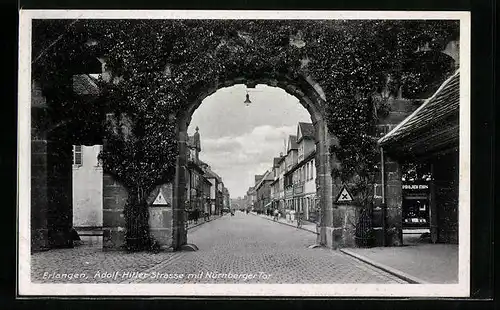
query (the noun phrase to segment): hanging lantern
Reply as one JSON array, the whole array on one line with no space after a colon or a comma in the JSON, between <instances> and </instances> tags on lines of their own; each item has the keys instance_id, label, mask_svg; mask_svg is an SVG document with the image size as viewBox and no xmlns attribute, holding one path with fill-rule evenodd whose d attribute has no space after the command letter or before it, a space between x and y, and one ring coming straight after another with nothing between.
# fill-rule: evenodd
<instances>
[{"instance_id":1,"label":"hanging lantern","mask_svg":"<svg viewBox=\"0 0 500 310\"><path fill-rule=\"evenodd\" d=\"M247 108L251 102L249 98L249 95L247 91L245 102L244 100L244 103L246 104Z\"/></svg>"}]
</instances>

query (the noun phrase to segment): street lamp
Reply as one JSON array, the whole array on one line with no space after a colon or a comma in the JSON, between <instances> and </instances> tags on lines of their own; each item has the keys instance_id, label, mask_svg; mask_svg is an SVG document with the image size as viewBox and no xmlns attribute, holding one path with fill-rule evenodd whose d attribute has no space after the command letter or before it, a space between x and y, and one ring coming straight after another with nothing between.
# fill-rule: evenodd
<instances>
[{"instance_id":1,"label":"street lamp","mask_svg":"<svg viewBox=\"0 0 500 310\"><path fill-rule=\"evenodd\" d=\"M248 107L251 102L249 98L249 94L247 89L246 98L244 102L246 107Z\"/></svg>"}]
</instances>

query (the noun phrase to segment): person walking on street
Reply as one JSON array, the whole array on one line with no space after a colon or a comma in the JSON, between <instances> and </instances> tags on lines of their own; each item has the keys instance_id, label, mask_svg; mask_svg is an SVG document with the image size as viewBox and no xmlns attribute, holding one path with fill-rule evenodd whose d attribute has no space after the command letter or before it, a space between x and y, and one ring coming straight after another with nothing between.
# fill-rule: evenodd
<instances>
[{"instance_id":1,"label":"person walking on street","mask_svg":"<svg viewBox=\"0 0 500 310\"><path fill-rule=\"evenodd\" d=\"M302 225L302 212L297 212L297 226L299 229Z\"/></svg>"}]
</instances>

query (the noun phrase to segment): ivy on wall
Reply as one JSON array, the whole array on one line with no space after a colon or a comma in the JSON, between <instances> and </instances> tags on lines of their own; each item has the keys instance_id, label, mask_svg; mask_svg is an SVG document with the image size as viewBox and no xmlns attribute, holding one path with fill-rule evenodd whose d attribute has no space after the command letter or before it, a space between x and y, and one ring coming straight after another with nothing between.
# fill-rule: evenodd
<instances>
[{"instance_id":1,"label":"ivy on wall","mask_svg":"<svg viewBox=\"0 0 500 310\"><path fill-rule=\"evenodd\" d=\"M75 128L90 128L105 137L106 147L101 156L105 169L116 177L129 190L129 201L126 208L127 234L133 249L145 249L150 242L147 231L147 211L146 198L154 186L172 180L177 153L176 127L179 115L208 86L243 76L249 79L286 77L293 81L301 74L310 76L323 88L326 98L324 110L329 130L338 140L338 144L331 148L342 165L332 171L333 176L345 180L356 180L358 194L366 193L372 181L378 160L374 132L378 119L387 109L383 102L373 100L383 87L394 93L401 88L415 96L426 87L428 81L446 77L449 64L444 60L430 69L421 70L408 60L415 59L415 52L424 45L429 50L442 50L447 42L458 37L458 23L454 21L363 21L210 20L83 20L78 22L66 21L38 22L33 30L41 36L34 36L33 55L37 55L33 65L34 77L53 89L52 100L56 111L61 107L65 114L56 116L61 119L69 119ZM70 63L86 62L85 55L102 55L109 75L99 81L101 93L98 99L101 108L96 111L87 105L80 105L68 99L71 95L69 91L61 92L57 81L65 81L72 73ZM57 44L47 44L57 39Z\"/></svg>"}]
</instances>

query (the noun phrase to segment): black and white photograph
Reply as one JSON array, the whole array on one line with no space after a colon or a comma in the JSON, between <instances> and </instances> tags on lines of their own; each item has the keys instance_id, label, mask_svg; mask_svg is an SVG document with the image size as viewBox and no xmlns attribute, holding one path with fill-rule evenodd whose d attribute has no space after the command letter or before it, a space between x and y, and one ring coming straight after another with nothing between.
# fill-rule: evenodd
<instances>
[{"instance_id":1,"label":"black and white photograph","mask_svg":"<svg viewBox=\"0 0 500 310\"><path fill-rule=\"evenodd\" d=\"M19 49L19 183L18 229L19 291L20 295L289 296L384 296L469 297L470 253L470 88L470 16L469 12L405 11L262 11L20 10Z\"/></svg>"}]
</instances>

